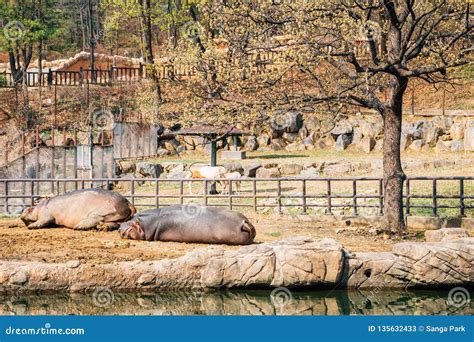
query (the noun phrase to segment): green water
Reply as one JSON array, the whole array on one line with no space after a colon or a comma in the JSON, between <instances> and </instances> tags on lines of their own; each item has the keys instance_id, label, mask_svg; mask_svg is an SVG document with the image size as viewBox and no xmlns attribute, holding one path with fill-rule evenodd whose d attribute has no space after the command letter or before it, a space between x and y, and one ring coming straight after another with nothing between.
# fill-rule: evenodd
<instances>
[{"instance_id":1,"label":"green water","mask_svg":"<svg viewBox=\"0 0 474 342\"><path fill-rule=\"evenodd\" d=\"M472 302L454 306L448 299L448 291L369 291L344 291L340 290L300 292L294 291L288 292L282 291L273 293L269 290L202 292L171 291L152 293L114 293L108 290L98 289L89 293L83 294L1 295L0 315L473 315L474 306Z\"/></svg>"}]
</instances>

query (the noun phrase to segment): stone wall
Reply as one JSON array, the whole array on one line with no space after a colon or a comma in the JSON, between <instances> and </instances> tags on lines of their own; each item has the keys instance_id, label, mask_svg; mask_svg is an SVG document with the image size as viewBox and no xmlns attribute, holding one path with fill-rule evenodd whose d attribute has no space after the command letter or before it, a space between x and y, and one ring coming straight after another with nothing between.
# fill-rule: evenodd
<instances>
[{"instance_id":1,"label":"stone wall","mask_svg":"<svg viewBox=\"0 0 474 342\"><path fill-rule=\"evenodd\" d=\"M342 118L335 122L333 117L321 114L291 111L274 114L261 127L241 127L255 133L240 140L244 150L268 152L275 151L284 151L293 152L317 149L325 149L333 151L340 151L347 150L368 153L374 151L381 151L383 140L383 119L378 115L355 115ZM421 152L429 151L446 152L474 151L474 119L467 116L439 116L425 117L405 116L402 131L402 150ZM208 150L210 146L203 144L202 138L185 137L179 137L162 145L172 155L177 150ZM218 148L229 149L233 142L229 141L220 142Z\"/></svg>"},{"instance_id":2,"label":"stone wall","mask_svg":"<svg viewBox=\"0 0 474 342\"><path fill-rule=\"evenodd\" d=\"M307 288L335 287L346 288L432 288L462 286L469 287L474 285L474 274L472 270L474 259L474 238L463 237L451 240L452 236L444 236L440 242L423 243L407 242L395 244L391 252L373 253L351 253L333 239L314 240L302 237L295 237L279 241L245 246L237 250L228 250L216 247L207 247L193 251L180 258L144 262L138 261L96 265L74 261L53 264L38 262L12 261L0 261L0 293L40 291L47 292L52 291L83 292L95 287L106 287L111 290L117 290L202 289L268 287Z\"/></svg>"}]
</instances>

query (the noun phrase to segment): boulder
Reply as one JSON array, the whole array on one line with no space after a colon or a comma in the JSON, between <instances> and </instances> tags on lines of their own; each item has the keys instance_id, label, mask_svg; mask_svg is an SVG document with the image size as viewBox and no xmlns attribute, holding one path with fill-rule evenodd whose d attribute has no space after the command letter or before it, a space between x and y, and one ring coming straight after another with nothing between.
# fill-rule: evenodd
<instances>
[{"instance_id":1,"label":"boulder","mask_svg":"<svg viewBox=\"0 0 474 342\"><path fill-rule=\"evenodd\" d=\"M345 150L352 140L352 138L350 135L346 134L343 134L339 135L336 141L336 145L335 147L336 151L341 151Z\"/></svg>"},{"instance_id":2,"label":"boulder","mask_svg":"<svg viewBox=\"0 0 474 342\"><path fill-rule=\"evenodd\" d=\"M361 141L364 136L360 128L358 127L354 127L353 130L352 140L352 144L357 145Z\"/></svg>"},{"instance_id":3,"label":"boulder","mask_svg":"<svg viewBox=\"0 0 474 342\"><path fill-rule=\"evenodd\" d=\"M271 150L275 151L279 151L284 149L284 144L282 140L280 139L272 139L271 144L270 146Z\"/></svg>"},{"instance_id":4,"label":"boulder","mask_svg":"<svg viewBox=\"0 0 474 342\"><path fill-rule=\"evenodd\" d=\"M368 136L364 136L357 145L357 148L361 151L367 153L371 152L374 149L376 142L373 137Z\"/></svg>"},{"instance_id":5,"label":"boulder","mask_svg":"<svg viewBox=\"0 0 474 342\"><path fill-rule=\"evenodd\" d=\"M131 161L122 160L118 162L120 173L126 174L127 173L134 173L136 170L136 164Z\"/></svg>"},{"instance_id":6,"label":"boulder","mask_svg":"<svg viewBox=\"0 0 474 342\"><path fill-rule=\"evenodd\" d=\"M414 140L409 146L409 149L412 151L418 152L421 151L424 144L423 140L421 139L416 139L418 140Z\"/></svg>"},{"instance_id":7,"label":"boulder","mask_svg":"<svg viewBox=\"0 0 474 342\"><path fill-rule=\"evenodd\" d=\"M365 120L360 120L359 123L359 127L358 127L361 132L363 136L368 136L374 138L374 139L382 133L383 128L381 124L377 122L378 123L372 123Z\"/></svg>"},{"instance_id":8,"label":"boulder","mask_svg":"<svg viewBox=\"0 0 474 342\"><path fill-rule=\"evenodd\" d=\"M324 167L324 173L328 175L337 175L346 174L355 170L352 164L353 163L345 162L336 162L334 163L327 163Z\"/></svg>"},{"instance_id":9,"label":"boulder","mask_svg":"<svg viewBox=\"0 0 474 342\"><path fill-rule=\"evenodd\" d=\"M427 242L438 242L456 240L469 237L466 229L458 228L444 228L436 230L427 230L425 233L425 237Z\"/></svg>"},{"instance_id":10,"label":"boulder","mask_svg":"<svg viewBox=\"0 0 474 342\"><path fill-rule=\"evenodd\" d=\"M140 162L136 164L136 173L144 177L159 178L160 174L163 172L163 168L160 164L156 164L147 162Z\"/></svg>"},{"instance_id":11,"label":"boulder","mask_svg":"<svg viewBox=\"0 0 474 342\"><path fill-rule=\"evenodd\" d=\"M465 122L456 122L449 128L449 132L453 140L460 140L464 139Z\"/></svg>"},{"instance_id":12,"label":"boulder","mask_svg":"<svg viewBox=\"0 0 474 342\"><path fill-rule=\"evenodd\" d=\"M285 124L284 131L287 133L298 133L298 131L302 128L303 124L303 118L301 113L296 111L290 111L285 114Z\"/></svg>"},{"instance_id":13,"label":"boulder","mask_svg":"<svg viewBox=\"0 0 474 342\"><path fill-rule=\"evenodd\" d=\"M437 153L441 153L449 151L449 150L448 146L442 141L440 140L436 143L435 150Z\"/></svg>"},{"instance_id":14,"label":"boulder","mask_svg":"<svg viewBox=\"0 0 474 342\"><path fill-rule=\"evenodd\" d=\"M443 133L442 129L436 126L433 122L429 121L424 121L422 127L422 137L425 143L431 147L435 146L439 136Z\"/></svg>"},{"instance_id":15,"label":"boulder","mask_svg":"<svg viewBox=\"0 0 474 342\"><path fill-rule=\"evenodd\" d=\"M303 169L300 173L300 177L307 178L315 178L319 177L320 173L320 172L317 168L313 167L309 167L311 168Z\"/></svg>"},{"instance_id":16,"label":"boulder","mask_svg":"<svg viewBox=\"0 0 474 342\"><path fill-rule=\"evenodd\" d=\"M173 153L173 152L177 151L176 150L180 145L179 141L176 139L171 139L169 140L165 140L164 143L164 148Z\"/></svg>"},{"instance_id":17,"label":"boulder","mask_svg":"<svg viewBox=\"0 0 474 342\"><path fill-rule=\"evenodd\" d=\"M463 140L453 140L451 144L451 151L455 152L459 152L464 150L464 144Z\"/></svg>"},{"instance_id":18,"label":"boulder","mask_svg":"<svg viewBox=\"0 0 474 342\"><path fill-rule=\"evenodd\" d=\"M259 145L257 140L255 136L251 136L249 137L248 137L247 141L244 146L244 150L247 151L254 151L258 149Z\"/></svg>"},{"instance_id":19,"label":"boulder","mask_svg":"<svg viewBox=\"0 0 474 342\"><path fill-rule=\"evenodd\" d=\"M466 128L464 134L464 150L467 151L474 151L474 121L470 120L466 123Z\"/></svg>"},{"instance_id":20,"label":"boulder","mask_svg":"<svg viewBox=\"0 0 474 342\"><path fill-rule=\"evenodd\" d=\"M256 171L256 178L279 178L281 175L279 170L276 166L275 168L258 168Z\"/></svg>"},{"instance_id":21,"label":"boulder","mask_svg":"<svg viewBox=\"0 0 474 342\"><path fill-rule=\"evenodd\" d=\"M290 163L288 164L282 164L280 167L280 171L282 175L299 175L303 168L302 164Z\"/></svg>"},{"instance_id":22,"label":"boulder","mask_svg":"<svg viewBox=\"0 0 474 342\"><path fill-rule=\"evenodd\" d=\"M321 127L321 123L317 116L313 115L310 116L304 119L304 124L308 131L311 132L315 132L319 131Z\"/></svg>"},{"instance_id":23,"label":"boulder","mask_svg":"<svg viewBox=\"0 0 474 342\"><path fill-rule=\"evenodd\" d=\"M271 139L269 135L264 133L264 134L259 135L259 137L257 139L258 146L262 147L269 146L271 141Z\"/></svg>"},{"instance_id":24,"label":"boulder","mask_svg":"<svg viewBox=\"0 0 474 342\"><path fill-rule=\"evenodd\" d=\"M243 176L246 177L256 178L256 173L259 168L261 168L262 165L259 163L253 163L251 164L245 165L243 168Z\"/></svg>"},{"instance_id":25,"label":"boulder","mask_svg":"<svg viewBox=\"0 0 474 342\"><path fill-rule=\"evenodd\" d=\"M302 143L293 143L286 146L286 150L289 152L302 151L306 150L306 145Z\"/></svg>"},{"instance_id":26,"label":"boulder","mask_svg":"<svg viewBox=\"0 0 474 342\"><path fill-rule=\"evenodd\" d=\"M191 171L177 171L175 172L169 173L166 177L166 179L190 179L192 174Z\"/></svg>"},{"instance_id":27,"label":"boulder","mask_svg":"<svg viewBox=\"0 0 474 342\"><path fill-rule=\"evenodd\" d=\"M331 131L331 134L336 135L347 135L352 133L353 129L352 124L347 120L342 120L338 122L337 122L335 126Z\"/></svg>"},{"instance_id":28,"label":"boulder","mask_svg":"<svg viewBox=\"0 0 474 342\"><path fill-rule=\"evenodd\" d=\"M156 155L160 157L163 156L169 155L172 153L168 150L163 148L159 148L156 152Z\"/></svg>"},{"instance_id":29,"label":"boulder","mask_svg":"<svg viewBox=\"0 0 474 342\"><path fill-rule=\"evenodd\" d=\"M298 137L298 134L296 133L287 133L285 132L282 137L283 141L287 142L288 143L292 143L296 141Z\"/></svg>"}]
</instances>

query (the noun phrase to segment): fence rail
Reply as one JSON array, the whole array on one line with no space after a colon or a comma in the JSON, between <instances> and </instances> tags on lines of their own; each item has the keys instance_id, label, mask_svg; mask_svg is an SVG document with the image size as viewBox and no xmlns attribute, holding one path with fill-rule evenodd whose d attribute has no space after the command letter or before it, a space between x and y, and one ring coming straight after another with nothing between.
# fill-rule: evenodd
<instances>
[{"instance_id":1,"label":"fence rail","mask_svg":"<svg viewBox=\"0 0 474 342\"><path fill-rule=\"evenodd\" d=\"M140 208L160 207L175 204L196 204L226 207L230 209L239 208L256 212L262 210L274 210L279 213L297 213L306 214L317 213L361 215L359 214L383 215L384 209L383 179L375 177L360 177L356 178L275 178L264 179L244 178L238 180L220 179L144 179L140 178L50 179L0 179L0 213L17 213L23 208L34 204L36 199L46 195L58 195L68 191L90 188L100 188L113 189L121 193L130 200L132 204ZM403 199L405 215L419 214L431 216L465 216L474 212L474 177L410 177L405 183ZM209 194L214 183L226 184L221 193Z\"/></svg>"}]
</instances>

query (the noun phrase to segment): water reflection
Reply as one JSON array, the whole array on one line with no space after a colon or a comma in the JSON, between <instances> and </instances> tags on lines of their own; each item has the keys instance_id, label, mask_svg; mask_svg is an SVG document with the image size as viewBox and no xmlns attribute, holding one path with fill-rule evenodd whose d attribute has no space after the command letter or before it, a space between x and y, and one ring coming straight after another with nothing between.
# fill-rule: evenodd
<instances>
[{"instance_id":1,"label":"water reflection","mask_svg":"<svg viewBox=\"0 0 474 342\"><path fill-rule=\"evenodd\" d=\"M190 292L130 293L114 293L109 301L98 303L93 294L80 294L6 295L1 296L0 315L451 315L472 315L474 311L474 303L468 303L459 309L448 304L448 291L322 291L300 292L292 291L290 297L280 300L270 295L272 291L253 290L250 291Z\"/></svg>"}]
</instances>

